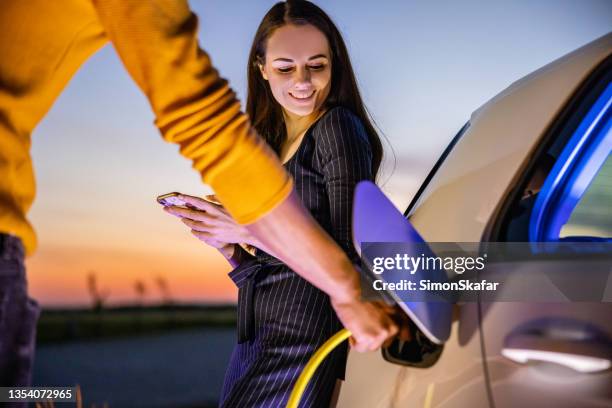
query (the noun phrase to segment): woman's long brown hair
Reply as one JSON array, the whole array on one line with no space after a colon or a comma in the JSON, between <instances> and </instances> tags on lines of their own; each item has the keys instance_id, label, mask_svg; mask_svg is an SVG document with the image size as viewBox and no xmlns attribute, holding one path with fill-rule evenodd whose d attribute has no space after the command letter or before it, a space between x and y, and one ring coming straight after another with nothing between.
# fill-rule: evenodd
<instances>
[{"instance_id":1,"label":"woman's long brown hair","mask_svg":"<svg viewBox=\"0 0 612 408\"><path fill-rule=\"evenodd\" d=\"M346 46L339 31L328 15L321 9L309 1L301 0L289 0L274 5L263 18L256 32L249 55L248 72L248 92L246 110L252 121L253 125L260 135L265 138L275 151L279 154L281 146L287 135L282 108L274 98L269 86L260 73L259 66L264 64L267 40L275 30L287 24L302 25L310 24L322 32L328 40L332 61L331 88L324 107L344 106L359 117L367 132L372 152L372 175L376 177L382 160L383 150L381 141L361 98Z\"/></svg>"}]
</instances>

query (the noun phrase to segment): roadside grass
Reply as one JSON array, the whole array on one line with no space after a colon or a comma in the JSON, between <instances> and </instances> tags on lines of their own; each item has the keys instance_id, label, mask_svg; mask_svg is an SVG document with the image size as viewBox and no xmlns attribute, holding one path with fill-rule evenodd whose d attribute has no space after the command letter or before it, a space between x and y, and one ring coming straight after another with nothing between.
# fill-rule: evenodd
<instances>
[{"instance_id":1,"label":"roadside grass","mask_svg":"<svg viewBox=\"0 0 612 408\"><path fill-rule=\"evenodd\" d=\"M143 307L131 305L98 310L84 309L43 309L38 323L37 336L37 344L90 340L96 340L104 338L116 338L155 334L187 329L207 327L235 327L236 321L236 305L170 305Z\"/></svg>"}]
</instances>

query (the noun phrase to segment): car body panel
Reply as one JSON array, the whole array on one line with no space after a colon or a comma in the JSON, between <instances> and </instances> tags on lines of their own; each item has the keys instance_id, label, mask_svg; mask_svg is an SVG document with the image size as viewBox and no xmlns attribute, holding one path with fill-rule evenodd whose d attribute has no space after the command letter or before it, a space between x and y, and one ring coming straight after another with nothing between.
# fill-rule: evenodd
<instances>
[{"instance_id":1,"label":"car body panel","mask_svg":"<svg viewBox=\"0 0 612 408\"><path fill-rule=\"evenodd\" d=\"M511 328L534 319L561 316L592 322L608 331L611 323L610 304L567 303L561 304L506 303L501 307L485 307L484 312L476 302L461 305L458 318L453 324L450 337L438 362L430 368L423 369L402 367L384 361L378 353L349 353L347 379L341 391L337 407L402 407L406 406L467 407L491 407L490 397L499 406L511 406L504 401L513 401L525 406L541 405L549 400L557 406L569 406L578 400L589 406L608 406L612 392L609 374L595 374L590 377L548 375L533 367L520 365L501 356L505 337ZM411 223L427 242L479 242L512 188L521 177L552 123L585 79L612 51L612 32L536 71L511 85L472 114L469 126L433 176L409 213ZM522 393L524 398L511 398ZM483 311L486 316L480 324Z\"/></svg>"},{"instance_id":2,"label":"car body panel","mask_svg":"<svg viewBox=\"0 0 612 408\"><path fill-rule=\"evenodd\" d=\"M497 408L524 406L538 406L547 405L562 408L612 407L612 374L610 370L592 373L581 373L560 365L537 363L518 364L502 356L505 339L518 328L530 322L545 321L552 325L569 321L573 321L580 325L596 328L607 332L608 337L612 337L612 304L579 302L565 303L531 303L505 302L483 306L485 317L481 322L487 358L487 363L493 399Z\"/></svg>"},{"instance_id":3,"label":"car body panel","mask_svg":"<svg viewBox=\"0 0 612 408\"><path fill-rule=\"evenodd\" d=\"M528 161L551 122L589 73L612 52L612 33L597 40L555 61L514 83L480 108L472 116L469 127L446 159L413 208L410 215L411 222L427 242L479 242L488 223L500 202L514 183L517 175Z\"/></svg>"},{"instance_id":4,"label":"car body panel","mask_svg":"<svg viewBox=\"0 0 612 408\"><path fill-rule=\"evenodd\" d=\"M486 394L486 386L479 338L474 331L477 324L477 312L476 303L460 308L459 320L461 324L454 324L452 333L438 362L430 368L422 369L401 366L390 363L381 358L380 352L360 353L350 353L347 368L347 377L342 387L337 407L385 408L394 407L421 407L476 408L489 406Z\"/></svg>"}]
</instances>

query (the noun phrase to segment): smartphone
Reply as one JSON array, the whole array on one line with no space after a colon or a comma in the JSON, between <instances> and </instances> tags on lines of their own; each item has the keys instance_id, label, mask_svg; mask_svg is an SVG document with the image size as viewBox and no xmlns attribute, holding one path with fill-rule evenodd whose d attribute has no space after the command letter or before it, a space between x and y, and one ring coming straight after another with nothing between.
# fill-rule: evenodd
<instances>
[{"instance_id":1,"label":"smartphone","mask_svg":"<svg viewBox=\"0 0 612 408\"><path fill-rule=\"evenodd\" d=\"M207 195L203 197L204 200L213 204L220 205L222 205L223 204L219 201L218 200L214 194L210 195Z\"/></svg>"},{"instance_id":2,"label":"smartphone","mask_svg":"<svg viewBox=\"0 0 612 408\"><path fill-rule=\"evenodd\" d=\"M177 206L185 208L189 208L188 207L187 203L179 198L180 193L176 192L172 192L170 193L164 194L157 197L157 202L164 206Z\"/></svg>"}]
</instances>

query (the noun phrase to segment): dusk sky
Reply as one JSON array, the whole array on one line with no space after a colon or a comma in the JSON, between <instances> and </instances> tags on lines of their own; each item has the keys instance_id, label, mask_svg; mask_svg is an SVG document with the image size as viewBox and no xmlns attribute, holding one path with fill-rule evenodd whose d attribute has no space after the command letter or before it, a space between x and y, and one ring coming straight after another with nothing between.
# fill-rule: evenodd
<instances>
[{"instance_id":1,"label":"dusk sky","mask_svg":"<svg viewBox=\"0 0 612 408\"><path fill-rule=\"evenodd\" d=\"M163 142L153 123L154 118L147 102L123 68L111 45L107 45L83 66L33 135L33 153L39 191L30 216L38 231L39 249L28 261L30 293L44 305L78 305L90 302L86 287L87 274L94 271L101 286L110 292L109 302L120 303L135 298L134 283L140 279L147 287L146 299L153 303L161 298L154 279L161 276L167 280L175 301L234 302L237 290L226 274L230 269L221 256L191 236L186 226L161 211L154 197L174 190L196 195L211 193L174 146ZM500 2L478 1L387 1L383 2L336 0L315 2L331 15L345 37L365 102L387 140L387 164L380 180L395 204L403 210L442 150L474 110L522 76L609 32L612 27L612 1L533 0ZM245 97L247 54L258 23L274 1L201 0L189 2L200 18L200 42L221 74L228 79L242 101ZM394 149L397 164L394 170L389 145Z\"/></svg>"}]
</instances>

